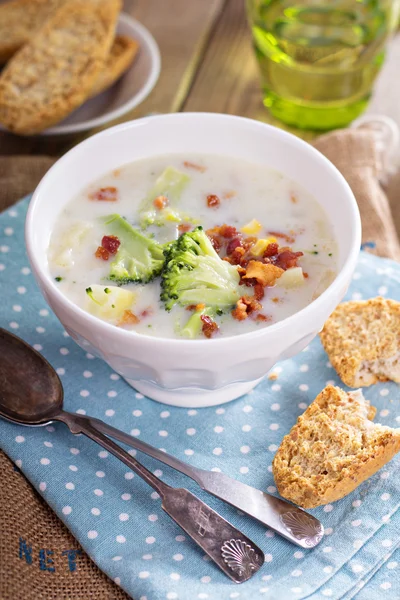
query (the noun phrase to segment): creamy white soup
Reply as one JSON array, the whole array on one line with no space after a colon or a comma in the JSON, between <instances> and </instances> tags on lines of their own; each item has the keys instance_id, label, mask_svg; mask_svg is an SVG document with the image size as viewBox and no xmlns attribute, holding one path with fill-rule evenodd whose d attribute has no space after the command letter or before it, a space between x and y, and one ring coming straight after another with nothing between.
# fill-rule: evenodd
<instances>
[{"instance_id":1,"label":"creamy white soup","mask_svg":"<svg viewBox=\"0 0 400 600\"><path fill-rule=\"evenodd\" d=\"M48 253L50 271L62 293L86 311L114 325L145 335L173 338L202 339L236 335L269 326L293 314L309 304L325 290L335 277L337 266L337 248L331 226L323 209L314 198L295 182L271 169L227 156L174 154L134 162L109 173L85 189L67 205L59 215L51 237Z\"/></svg>"}]
</instances>

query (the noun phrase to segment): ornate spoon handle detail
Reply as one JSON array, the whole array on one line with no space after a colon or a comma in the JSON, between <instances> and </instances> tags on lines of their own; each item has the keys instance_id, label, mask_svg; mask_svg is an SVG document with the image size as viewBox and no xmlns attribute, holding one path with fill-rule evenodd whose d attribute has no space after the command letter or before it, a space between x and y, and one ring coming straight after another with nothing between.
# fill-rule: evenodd
<instances>
[{"instance_id":1,"label":"ornate spoon handle detail","mask_svg":"<svg viewBox=\"0 0 400 600\"><path fill-rule=\"evenodd\" d=\"M264 555L260 548L254 544L251 540L186 489L169 488L163 498L162 507L169 515L173 519L184 529L224 572L230 578L237 583L245 582L253 576L260 568L264 562Z\"/></svg>"}]
</instances>

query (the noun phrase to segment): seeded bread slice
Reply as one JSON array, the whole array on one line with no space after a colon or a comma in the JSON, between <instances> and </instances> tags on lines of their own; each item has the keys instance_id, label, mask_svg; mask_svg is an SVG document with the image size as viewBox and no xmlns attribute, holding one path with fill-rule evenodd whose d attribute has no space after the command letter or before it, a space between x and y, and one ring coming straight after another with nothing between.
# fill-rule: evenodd
<instances>
[{"instance_id":1,"label":"seeded bread slice","mask_svg":"<svg viewBox=\"0 0 400 600\"><path fill-rule=\"evenodd\" d=\"M323 345L329 357L331 363L344 383L350 387L365 387L380 381L392 380L400 384L400 302L379 297L363 301L353 301L340 304L326 322L320 336Z\"/></svg>"},{"instance_id":2,"label":"seeded bread slice","mask_svg":"<svg viewBox=\"0 0 400 600\"><path fill-rule=\"evenodd\" d=\"M316 398L298 419L296 424L284 438L273 460L273 473L278 491L283 497L304 508L312 508L338 500L350 493L365 480L369 478L400 451L400 430L376 424L371 421L376 411L363 396L361 389L348 393L335 386L327 386Z\"/></svg>"},{"instance_id":3,"label":"seeded bread slice","mask_svg":"<svg viewBox=\"0 0 400 600\"><path fill-rule=\"evenodd\" d=\"M7 62L12 56L16 52L20 49L45 22L49 17L65 0L12 0L12 1L0 4L0 64Z\"/></svg>"},{"instance_id":4,"label":"seeded bread slice","mask_svg":"<svg viewBox=\"0 0 400 600\"><path fill-rule=\"evenodd\" d=\"M121 0L69 0L50 17L36 35L10 60L0 77L0 122L12 131L24 135L35 134L60 121L81 104L90 94L104 66L114 38L116 23L121 6Z\"/></svg>"},{"instance_id":5,"label":"seeded bread slice","mask_svg":"<svg viewBox=\"0 0 400 600\"><path fill-rule=\"evenodd\" d=\"M100 74L90 95L92 97L101 93L115 83L129 67L132 63L139 49L139 45L138 42L125 35L117 35L112 46L105 65L104 68Z\"/></svg>"}]
</instances>

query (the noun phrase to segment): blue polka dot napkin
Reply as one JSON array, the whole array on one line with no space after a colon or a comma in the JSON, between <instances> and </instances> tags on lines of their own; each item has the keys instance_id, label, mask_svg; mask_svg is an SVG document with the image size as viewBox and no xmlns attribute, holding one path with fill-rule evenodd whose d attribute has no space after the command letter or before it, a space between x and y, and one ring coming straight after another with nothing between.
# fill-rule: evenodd
<instances>
[{"instance_id":1,"label":"blue polka dot napkin","mask_svg":"<svg viewBox=\"0 0 400 600\"><path fill-rule=\"evenodd\" d=\"M374 600L378 597L400 598L400 513L400 481L396 472L400 456L343 500L312 511L325 525L326 536L316 549L308 551L300 549L249 518L199 490L192 481L138 452L143 463L171 485L188 487L241 529L265 551L266 563L252 580L239 586L232 583L215 567L162 510L158 495L122 464L83 436L73 436L62 423L32 430L0 421L0 446L20 468L101 569L136 600L206 600L255 599L285 600L316 599ZM249 484L276 495L270 463L281 440L307 406L328 382L340 384L317 338L300 355L275 366L276 379L266 379L252 393L224 406L198 410L179 409L159 404L138 394L103 362L86 353L70 339L47 306L32 277L24 248L23 225L28 203L26 199L0 216L0 248L1 324L23 338L44 354L56 369L65 387L65 405L68 410L97 417L201 468L219 470ZM367 298L379 294L400 300L400 265L362 253L348 298ZM366 395L378 409L376 420L391 426L400 426L400 402L397 384L385 383L366 389ZM25 560L26 549L22 542L19 560Z\"/></svg>"}]
</instances>

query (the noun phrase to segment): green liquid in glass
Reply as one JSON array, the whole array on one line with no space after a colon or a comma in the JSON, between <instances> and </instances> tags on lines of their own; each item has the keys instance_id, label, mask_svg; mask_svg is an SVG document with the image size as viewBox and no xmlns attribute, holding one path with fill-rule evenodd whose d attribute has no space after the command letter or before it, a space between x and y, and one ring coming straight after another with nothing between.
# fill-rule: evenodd
<instances>
[{"instance_id":1,"label":"green liquid in glass","mask_svg":"<svg viewBox=\"0 0 400 600\"><path fill-rule=\"evenodd\" d=\"M367 105L375 78L384 60L384 48L388 36L395 27L400 6L400 0L247 0L248 15L252 31L254 47L261 73L265 105L276 118L287 124L304 129L327 130L345 126L359 115Z\"/></svg>"}]
</instances>

